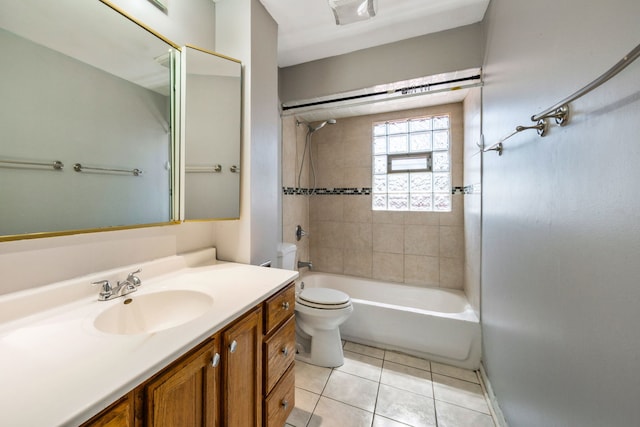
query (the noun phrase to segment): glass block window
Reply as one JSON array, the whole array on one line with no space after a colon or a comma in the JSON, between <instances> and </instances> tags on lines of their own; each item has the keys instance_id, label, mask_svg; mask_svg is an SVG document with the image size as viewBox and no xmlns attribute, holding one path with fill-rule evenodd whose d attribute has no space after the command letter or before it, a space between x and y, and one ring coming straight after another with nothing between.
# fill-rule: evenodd
<instances>
[{"instance_id":1,"label":"glass block window","mask_svg":"<svg viewBox=\"0 0 640 427\"><path fill-rule=\"evenodd\" d=\"M419 117L373 124L373 155L372 210L403 211L426 211L447 212L451 211L451 158L450 151L451 141L450 122L448 114L429 117Z\"/></svg>"}]
</instances>

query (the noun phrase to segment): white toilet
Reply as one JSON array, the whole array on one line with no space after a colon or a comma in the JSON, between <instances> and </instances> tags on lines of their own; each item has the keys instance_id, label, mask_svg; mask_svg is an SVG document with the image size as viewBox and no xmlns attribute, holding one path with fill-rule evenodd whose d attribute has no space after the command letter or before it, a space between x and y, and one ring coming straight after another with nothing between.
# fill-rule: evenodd
<instances>
[{"instance_id":1,"label":"white toilet","mask_svg":"<svg viewBox=\"0 0 640 427\"><path fill-rule=\"evenodd\" d=\"M308 361L314 365L326 367L334 367L341 366L344 362L339 326L352 314L353 308L350 297L345 293L334 289L313 287L315 288L296 289L296 301L295 305L296 323L296 334L297 348L301 347L303 352L308 354ZM293 270L295 261L296 245L283 243L279 248L280 267Z\"/></svg>"}]
</instances>

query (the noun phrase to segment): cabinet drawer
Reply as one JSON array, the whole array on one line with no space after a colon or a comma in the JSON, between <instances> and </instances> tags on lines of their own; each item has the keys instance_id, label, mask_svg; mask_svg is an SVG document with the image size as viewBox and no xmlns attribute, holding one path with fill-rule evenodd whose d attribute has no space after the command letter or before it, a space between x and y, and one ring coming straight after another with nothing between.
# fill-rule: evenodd
<instances>
[{"instance_id":1,"label":"cabinet drawer","mask_svg":"<svg viewBox=\"0 0 640 427\"><path fill-rule=\"evenodd\" d=\"M265 404L265 414L264 418L266 422L266 427L282 427L285 423L295 404L295 379L294 364L293 362L280 381L266 399Z\"/></svg>"},{"instance_id":2,"label":"cabinet drawer","mask_svg":"<svg viewBox=\"0 0 640 427\"><path fill-rule=\"evenodd\" d=\"M270 338L265 341L264 351L265 357L265 395L268 394L273 387L295 358L295 317L292 316L288 321L273 334Z\"/></svg>"},{"instance_id":3,"label":"cabinet drawer","mask_svg":"<svg viewBox=\"0 0 640 427\"><path fill-rule=\"evenodd\" d=\"M293 282L265 302L265 331L264 329L265 334L269 334L271 330L281 324L285 319L294 314L295 296L295 287Z\"/></svg>"}]
</instances>

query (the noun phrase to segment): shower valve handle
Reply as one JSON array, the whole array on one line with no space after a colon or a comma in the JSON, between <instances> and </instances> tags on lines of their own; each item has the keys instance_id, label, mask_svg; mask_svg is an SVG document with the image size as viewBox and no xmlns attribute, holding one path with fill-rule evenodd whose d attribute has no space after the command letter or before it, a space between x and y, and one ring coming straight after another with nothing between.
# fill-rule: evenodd
<instances>
[{"instance_id":1,"label":"shower valve handle","mask_svg":"<svg viewBox=\"0 0 640 427\"><path fill-rule=\"evenodd\" d=\"M300 226L302 225L297 225L296 228L296 240L299 241L300 241L303 236L307 236L309 234Z\"/></svg>"}]
</instances>

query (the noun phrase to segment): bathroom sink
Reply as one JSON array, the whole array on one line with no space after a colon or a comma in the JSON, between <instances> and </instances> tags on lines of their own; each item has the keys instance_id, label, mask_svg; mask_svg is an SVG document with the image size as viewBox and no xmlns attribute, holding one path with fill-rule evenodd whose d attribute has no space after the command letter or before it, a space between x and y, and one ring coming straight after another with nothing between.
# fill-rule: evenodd
<instances>
[{"instance_id":1,"label":"bathroom sink","mask_svg":"<svg viewBox=\"0 0 640 427\"><path fill-rule=\"evenodd\" d=\"M94 326L99 330L106 333L126 335L130 334L151 333L171 328L188 322L202 315L213 307L213 298L206 294L197 291L179 290L169 290L141 295L130 295L120 298L117 304L110 307L100 313L94 320Z\"/></svg>"}]
</instances>

